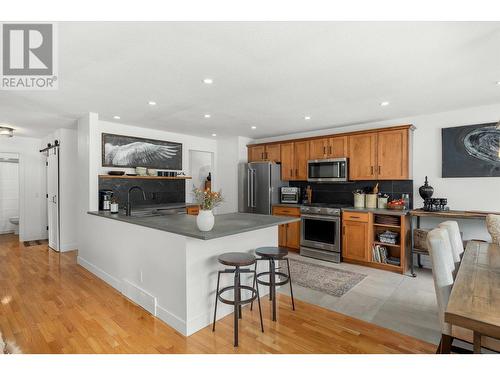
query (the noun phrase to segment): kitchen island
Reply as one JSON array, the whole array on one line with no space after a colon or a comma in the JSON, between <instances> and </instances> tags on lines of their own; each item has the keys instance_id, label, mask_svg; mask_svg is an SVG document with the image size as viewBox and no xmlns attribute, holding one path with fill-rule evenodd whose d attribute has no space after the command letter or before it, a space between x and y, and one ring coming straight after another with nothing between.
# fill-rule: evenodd
<instances>
[{"instance_id":1,"label":"kitchen island","mask_svg":"<svg viewBox=\"0 0 500 375\"><path fill-rule=\"evenodd\" d=\"M218 263L217 256L226 252L253 252L258 246L278 246L278 225L294 222L299 218L241 213L233 213L215 216L215 228L209 232L202 232L197 229L195 216L182 214L174 215L149 215L126 216L122 214L111 214L107 212L89 212L82 224L89 233L79 245L78 263L116 289L124 295L184 335L190 335L210 324L213 318L217 271L224 268ZM232 305L219 304L217 320L232 312ZM230 274L221 276L221 288L232 284L234 278ZM259 262L259 271L267 271L267 262ZM252 283L250 275L246 279L242 277L242 283ZM261 287L261 296L268 293L267 288Z\"/></svg>"}]
</instances>

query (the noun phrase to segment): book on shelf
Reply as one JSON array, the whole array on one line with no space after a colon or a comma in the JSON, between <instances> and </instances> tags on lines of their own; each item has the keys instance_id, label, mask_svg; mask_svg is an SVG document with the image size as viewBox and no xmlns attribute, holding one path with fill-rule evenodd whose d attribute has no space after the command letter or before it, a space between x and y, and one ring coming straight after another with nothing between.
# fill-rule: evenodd
<instances>
[{"instance_id":1,"label":"book on shelf","mask_svg":"<svg viewBox=\"0 0 500 375\"><path fill-rule=\"evenodd\" d=\"M387 263L388 256L388 252L387 248L378 244L375 244L372 248L372 258L374 262L383 263Z\"/></svg>"}]
</instances>

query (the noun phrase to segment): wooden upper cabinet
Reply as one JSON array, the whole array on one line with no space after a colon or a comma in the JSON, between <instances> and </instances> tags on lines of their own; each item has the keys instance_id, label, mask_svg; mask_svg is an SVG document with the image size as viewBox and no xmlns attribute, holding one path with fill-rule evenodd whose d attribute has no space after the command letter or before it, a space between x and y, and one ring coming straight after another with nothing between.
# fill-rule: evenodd
<instances>
[{"instance_id":1,"label":"wooden upper cabinet","mask_svg":"<svg viewBox=\"0 0 500 375\"><path fill-rule=\"evenodd\" d=\"M377 133L367 133L365 134L361 134L353 135L348 137L349 172L349 180L371 180L376 178L376 147Z\"/></svg>"},{"instance_id":2,"label":"wooden upper cabinet","mask_svg":"<svg viewBox=\"0 0 500 375\"><path fill-rule=\"evenodd\" d=\"M293 180L294 176L295 163L294 162L294 145L293 141L288 143L282 143L280 153L281 151L281 176L282 180Z\"/></svg>"},{"instance_id":3,"label":"wooden upper cabinet","mask_svg":"<svg viewBox=\"0 0 500 375\"><path fill-rule=\"evenodd\" d=\"M322 138L314 139L309 141L309 159L312 160L334 158L338 158L347 157L347 136L340 136L338 137L334 137Z\"/></svg>"},{"instance_id":4,"label":"wooden upper cabinet","mask_svg":"<svg viewBox=\"0 0 500 375\"><path fill-rule=\"evenodd\" d=\"M265 149L265 145L259 145L255 146L249 146L248 149L248 162L260 161L264 160Z\"/></svg>"},{"instance_id":5,"label":"wooden upper cabinet","mask_svg":"<svg viewBox=\"0 0 500 375\"><path fill-rule=\"evenodd\" d=\"M280 162L281 158L280 151L280 144L271 144L265 146L265 160L277 162Z\"/></svg>"},{"instance_id":6,"label":"wooden upper cabinet","mask_svg":"<svg viewBox=\"0 0 500 375\"><path fill-rule=\"evenodd\" d=\"M309 159L309 142L307 141L294 142L294 162L295 166L294 175L293 179L303 181L307 180L308 169L308 165L307 163Z\"/></svg>"},{"instance_id":7,"label":"wooden upper cabinet","mask_svg":"<svg viewBox=\"0 0 500 375\"><path fill-rule=\"evenodd\" d=\"M399 129L401 130L383 131L377 133L377 179L383 180L404 179L408 179L409 175L408 142L409 134L407 129Z\"/></svg>"},{"instance_id":8,"label":"wooden upper cabinet","mask_svg":"<svg viewBox=\"0 0 500 375\"><path fill-rule=\"evenodd\" d=\"M328 157L328 149L327 151L328 143L328 139L326 138L321 138L317 139L314 139L309 141L309 160L311 160L324 159Z\"/></svg>"},{"instance_id":9,"label":"wooden upper cabinet","mask_svg":"<svg viewBox=\"0 0 500 375\"><path fill-rule=\"evenodd\" d=\"M249 146L248 149L248 162L261 161L269 161L280 162L280 143L276 144L263 145Z\"/></svg>"},{"instance_id":10,"label":"wooden upper cabinet","mask_svg":"<svg viewBox=\"0 0 500 375\"><path fill-rule=\"evenodd\" d=\"M329 139L329 158L342 158L347 157L348 153L347 146L347 136L340 136L338 137L334 137Z\"/></svg>"}]
</instances>

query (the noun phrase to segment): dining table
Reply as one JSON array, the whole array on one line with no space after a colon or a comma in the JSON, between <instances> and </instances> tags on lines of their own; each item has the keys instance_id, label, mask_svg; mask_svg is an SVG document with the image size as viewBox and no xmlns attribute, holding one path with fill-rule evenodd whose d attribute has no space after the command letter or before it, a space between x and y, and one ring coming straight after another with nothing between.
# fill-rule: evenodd
<instances>
[{"instance_id":1,"label":"dining table","mask_svg":"<svg viewBox=\"0 0 500 375\"><path fill-rule=\"evenodd\" d=\"M444 319L447 323L471 330L473 334L473 348L475 353L481 353L481 336L500 339L500 246L496 244L477 241L468 241L452 290L445 313Z\"/></svg>"}]
</instances>

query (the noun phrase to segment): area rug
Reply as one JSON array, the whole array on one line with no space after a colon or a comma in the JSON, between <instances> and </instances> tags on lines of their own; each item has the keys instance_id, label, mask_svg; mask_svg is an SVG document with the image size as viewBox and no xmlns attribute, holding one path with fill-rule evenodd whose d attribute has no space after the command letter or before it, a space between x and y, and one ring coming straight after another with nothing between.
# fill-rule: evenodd
<instances>
[{"instance_id":1,"label":"area rug","mask_svg":"<svg viewBox=\"0 0 500 375\"><path fill-rule=\"evenodd\" d=\"M326 293L333 296L340 297L346 293L364 279L366 275L349 271L342 270L337 268L320 265L296 259L289 258L292 278L292 282L298 285Z\"/></svg>"},{"instance_id":2,"label":"area rug","mask_svg":"<svg viewBox=\"0 0 500 375\"><path fill-rule=\"evenodd\" d=\"M48 244L48 240L35 240L31 241L24 241L23 243L25 247L28 247L41 245Z\"/></svg>"}]
</instances>

